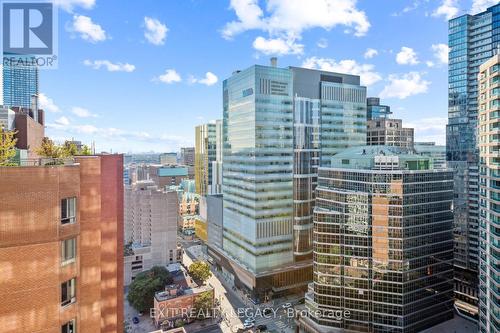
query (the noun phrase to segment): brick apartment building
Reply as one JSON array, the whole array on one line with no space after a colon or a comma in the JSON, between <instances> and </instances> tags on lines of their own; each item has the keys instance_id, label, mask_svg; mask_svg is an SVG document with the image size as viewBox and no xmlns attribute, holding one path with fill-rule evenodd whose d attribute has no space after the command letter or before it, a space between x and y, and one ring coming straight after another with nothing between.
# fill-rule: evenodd
<instances>
[{"instance_id":1,"label":"brick apartment building","mask_svg":"<svg viewBox=\"0 0 500 333\"><path fill-rule=\"evenodd\" d=\"M123 155L102 155L96 156L76 157L74 163L56 166L16 167L0 167L0 330L5 333L42 332L114 333L123 331Z\"/></svg>"},{"instance_id":2,"label":"brick apartment building","mask_svg":"<svg viewBox=\"0 0 500 333\"><path fill-rule=\"evenodd\" d=\"M156 293L154 299L154 321L157 328L162 328L171 326L179 319L185 319L189 316L198 312L194 309L197 298L206 293L210 294L212 301L212 309L214 302L214 289L210 286L193 286L185 288L175 284L166 286L164 291ZM190 312L192 308L194 312Z\"/></svg>"}]
</instances>

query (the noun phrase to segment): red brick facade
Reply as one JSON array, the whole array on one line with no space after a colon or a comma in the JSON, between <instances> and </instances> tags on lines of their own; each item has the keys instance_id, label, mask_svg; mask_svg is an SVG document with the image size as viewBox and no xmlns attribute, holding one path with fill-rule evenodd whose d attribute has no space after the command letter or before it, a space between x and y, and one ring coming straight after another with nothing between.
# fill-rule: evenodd
<instances>
[{"instance_id":1,"label":"red brick facade","mask_svg":"<svg viewBox=\"0 0 500 333\"><path fill-rule=\"evenodd\" d=\"M123 248L123 216L122 155L79 157L76 165L44 167L0 167L0 332L61 332L61 326L72 319L76 320L78 333L123 332L123 265L119 249ZM77 197L76 223L61 225L61 198ZM73 263L61 266L61 240L76 238L76 257ZM76 302L61 307L61 283L76 277Z\"/></svg>"}]
</instances>

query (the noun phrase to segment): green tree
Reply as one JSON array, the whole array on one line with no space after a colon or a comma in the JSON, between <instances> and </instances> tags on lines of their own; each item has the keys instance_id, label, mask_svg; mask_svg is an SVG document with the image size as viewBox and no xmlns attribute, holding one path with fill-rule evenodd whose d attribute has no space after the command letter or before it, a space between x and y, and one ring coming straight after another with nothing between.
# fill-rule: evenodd
<instances>
[{"instance_id":1,"label":"green tree","mask_svg":"<svg viewBox=\"0 0 500 333\"><path fill-rule=\"evenodd\" d=\"M15 137L16 131L8 131L2 126L0 129L0 166L9 166L16 165L11 161L16 155L16 146L17 140Z\"/></svg>"},{"instance_id":2,"label":"green tree","mask_svg":"<svg viewBox=\"0 0 500 333\"><path fill-rule=\"evenodd\" d=\"M172 283L172 278L165 267L155 266L149 270L138 274L129 287L129 292L127 296L127 299L132 306L139 312L149 312L149 309L153 307L154 303L154 296L156 292L163 291L166 285Z\"/></svg>"},{"instance_id":3,"label":"green tree","mask_svg":"<svg viewBox=\"0 0 500 333\"><path fill-rule=\"evenodd\" d=\"M213 290L208 290L196 296L193 307L194 309L194 313L197 319L204 319L210 316L212 312L213 306L213 299L214 301L213 294Z\"/></svg>"},{"instance_id":4,"label":"green tree","mask_svg":"<svg viewBox=\"0 0 500 333\"><path fill-rule=\"evenodd\" d=\"M81 149L78 153L80 155L87 156L92 155L92 152L89 146L85 145L83 145Z\"/></svg>"},{"instance_id":5,"label":"green tree","mask_svg":"<svg viewBox=\"0 0 500 333\"><path fill-rule=\"evenodd\" d=\"M203 285L212 275L209 265L207 263L200 261L196 261L190 265L189 268L189 272L192 278L202 283Z\"/></svg>"},{"instance_id":6,"label":"green tree","mask_svg":"<svg viewBox=\"0 0 500 333\"><path fill-rule=\"evenodd\" d=\"M78 150L77 146L73 143L69 141L65 141L64 145L61 148L61 153L62 157L67 158L72 157L78 154L79 153Z\"/></svg>"},{"instance_id":7,"label":"green tree","mask_svg":"<svg viewBox=\"0 0 500 333\"><path fill-rule=\"evenodd\" d=\"M55 145L53 141L47 137L43 137L42 143L40 147L35 150L35 151L39 156L47 158L61 158L62 156L61 148L59 146Z\"/></svg>"}]
</instances>

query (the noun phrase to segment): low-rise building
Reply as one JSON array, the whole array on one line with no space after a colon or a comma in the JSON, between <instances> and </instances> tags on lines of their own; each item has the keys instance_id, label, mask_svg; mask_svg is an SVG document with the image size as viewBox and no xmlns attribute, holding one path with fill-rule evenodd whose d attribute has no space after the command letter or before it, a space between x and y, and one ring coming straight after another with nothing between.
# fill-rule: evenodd
<instances>
[{"instance_id":1,"label":"low-rise building","mask_svg":"<svg viewBox=\"0 0 500 333\"><path fill-rule=\"evenodd\" d=\"M156 293L154 297L154 321L157 328L172 328L176 320L188 320L193 317L195 317L202 311L206 313L204 310L213 308L214 302L214 289L210 286L204 286L184 288L176 284L166 286L164 291ZM209 300L208 304L204 302L203 309L196 302L202 297Z\"/></svg>"}]
</instances>

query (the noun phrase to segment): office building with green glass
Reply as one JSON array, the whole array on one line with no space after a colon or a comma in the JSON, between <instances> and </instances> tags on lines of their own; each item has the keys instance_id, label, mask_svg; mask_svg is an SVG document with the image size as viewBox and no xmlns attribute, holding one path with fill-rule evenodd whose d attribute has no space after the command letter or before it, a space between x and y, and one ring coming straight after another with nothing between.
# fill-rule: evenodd
<instances>
[{"instance_id":1,"label":"office building with green glass","mask_svg":"<svg viewBox=\"0 0 500 333\"><path fill-rule=\"evenodd\" d=\"M317 168L321 165L329 165L333 156L347 147L364 144L366 139L366 88L361 86L357 76L294 67L278 68L274 59L271 66L255 65L243 71L237 71L223 83L223 191L224 195L223 222L223 245L219 257L222 271L238 285L246 289L256 302L265 301L274 296L305 290L308 282L312 280L312 216L315 200L314 195L317 179Z\"/></svg>"}]
</instances>

